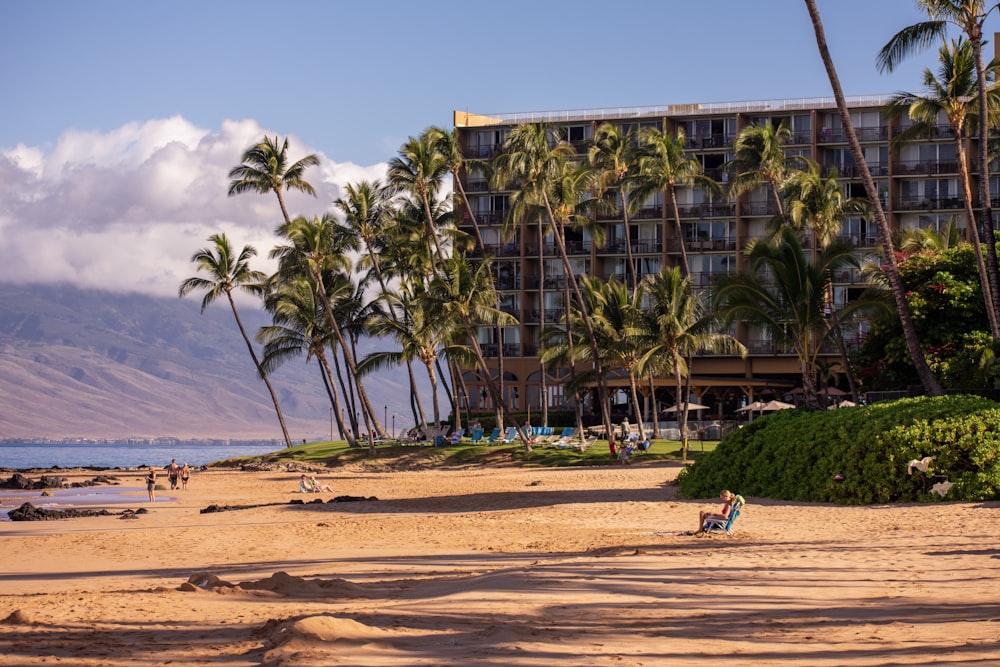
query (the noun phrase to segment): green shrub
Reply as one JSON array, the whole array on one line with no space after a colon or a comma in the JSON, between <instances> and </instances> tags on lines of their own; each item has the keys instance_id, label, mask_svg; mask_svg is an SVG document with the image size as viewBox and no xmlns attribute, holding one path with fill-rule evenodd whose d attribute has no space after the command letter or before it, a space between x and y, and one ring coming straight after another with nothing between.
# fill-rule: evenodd
<instances>
[{"instance_id":1,"label":"green shrub","mask_svg":"<svg viewBox=\"0 0 1000 667\"><path fill-rule=\"evenodd\" d=\"M726 437L714 452L682 472L679 478L681 494L691 498L713 497L723 488L745 495L787 500L860 504L942 500L932 489L934 483L948 481L954 485L944 498L948 500L977 500L1000 499L1000 404L976 396L954 395L934 398L922 397L829 411L811 412L788 410L764 416ZM935 457L927 471L907 471L909 461Z\"/></svg>"}]
</instances>

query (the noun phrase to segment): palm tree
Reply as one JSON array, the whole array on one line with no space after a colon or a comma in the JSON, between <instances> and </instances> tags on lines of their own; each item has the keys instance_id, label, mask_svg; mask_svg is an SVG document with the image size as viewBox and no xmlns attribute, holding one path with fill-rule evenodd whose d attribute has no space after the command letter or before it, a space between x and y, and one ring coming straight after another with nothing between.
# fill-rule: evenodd
<instances>
[{"instance_id":1,"label":"palm tree","mask_svg":"<svg viewBox=\"0 0 1000 667\"><path fill-rule=\"evenodd\" d=\"M321 302L332 332L340 347L352 381L357 391L366 424L370 424L369 433L370 450L374 455L374 436L376 432L382 437L388 437L373 408L358 372L354 354L341 325L334 313L334 307L327 290L326 280L327 273L350 270L350 263L344 241L348 232L337 224L333 216L325 215L311 220L301 217L280 226L276 231L277 236L287 239L289 243L272 249L269 257L279 260L279 274L292 276L304 273L315 282Z\"/></svg>"},{"instance_id":2,"label":"palm tree","mask_svg":"<svg viewBox=\"0 0 1000 667\"><path fill-rule=\"evenodd\" d=\"M794 138L786 120L782 120L777 126L769 122L762 125L752 125L740 130L733 143L733 159L726 165L735 173L727 188L732 197L736 197L757 187L762 184L767 184L779 218L784 217L784 209L780 191L782 185L791 172L803 167L803 159L799 156L787 156L783 146Z\"/></svg>"},{"instance_id":3,"label":"palm tree","mask_svg":"<svg viewBox=\"0 0 1000 667\"><path fill-rule=\"evenodd\" d=\"M314 284L307 276L299 276L287 282L276 281L265 301L265 307L272 315L273 324L261 328L257 335L258 341L265 344L262 366L268 373L286 361L306 353L306 361L315 358L331 403L331 415L336 417L338 430L351 446L356 446L356 441L352 433L346 429L343 420L343 409L326 353L326 348L331 342L332 334L325 322L325 316Z\"/></svg>"},{"instance_id":4,"label":"palm tree","mask_svg":"<svg viewBox=\"0 0 1000 667\"><path fill-rule=\"evenodd\" d=\"M319 165L319 159L315 154L311 154L290 165L288 163L288 138L279 148L277 136L273 140L265 135L263 141L248 148L241 157L241 164L229 171L230 182L228 192L229 197L247 192L256 192L260 194L275 192L285 223L290 222L283 195L284 190L298 190L316 197L315 189L303 178L305 170L310 167Z\"/></svg>"},{"instance_id":5,"label":"palm tree","mask_svg":"<svg viewBox=\"0 0 1000 667\"><path fill-rule=\"evenodd\" d=\"M600 192L614 187L613 194L620 198L624 229L628 274L627 284L635 286L638 282L635 261L633 257L629 216L633 213L636 207L630 194L638 176L638 162L639 154L636 135L633 129L623 133L618 125L605 123L598 127L588 154L589 163L597 170L597 182Z\"/></svg>"},{"instance_id":6,"label":"palm tree","mask_svg":"<svg viewBox=\"0 0 1000 667\"><path fill-rule=\"evenodd\" d=\"M513 316L495 307L497 301L492 285L490 259L472 265L460 253L445 259L438 275L433 278L428 286L427 297L431 304L428 308L445 328L464 331L476 367L483 378L494 404L503 405L506 414L506 403L491 375L476 334L477 328L481 326L512 325L518 323ZM530 451L530 437L521 424L515 424L526 449Z\"/></svg>"},{"instance_id":7,"label":"palm tree","mask_svg":"<svg viewBox=\"0 0 1000 667\"><path fill-rule=\"evenodd\" d=\"M398 190L408 192L417 204L422 206L426 231L425 239L432 242L437 260L442 260L444 256L432 204L442 185L443 178L450 172L449 159L453 156L442 154L439 133L430 127L418 137L410 137L400 149L397 156L390 161L387 176L390 184Z\"/></svg>"},{"instance_id":8,"label":"palm tree","mask_svg":"<svg viewBox=\"0 0 1000 667\"><path fill-rule=\"evenodd\" d=\"M839 331L844 323L854 321L858 316L884 310L886 301L867 292L836 310L828 311L828 296L831 278L839 269L858 266L859 262L850 243L837 240L825 247L814 262L810 262L793 230L783 227L771 242L756 242L747 249L748 267L746 271L721 277L716 283L713 293L713 303L719 315L727 325L735 321L744 321L758 326L776 343L790 346L798 359L807 404L815 407L817 403L816 376L818 355L827 343L836 342L834 331Z\"/></svg>"},{"instance_id":9,"label":"palm tree","mask_svg":"<svg viewBox=\"0 0 1000 667\"><path fill-rule=\"evenodd\" d=\"M630 398L638 418L641 438L645 438L645 434L638 394L638 382L641 351L648 346L648 341L643 340L644 334L642 310L637 304L642 301L643 290L641 282L631 294L627 285L614 279L607 281L593 277L583 277L581 284L601 353L600 368L602 373L618 369L624 370L629 381ZM561 338L562 344L555 347L552 358L568 356L574 339L583 340L584 330L579 326L581 310L573 308L570 312L571 331L569 336L562 336L560 330L552 328ZM575 345L576 349L583 353L582 358L586 358L590 348L584 345Z\"/></svg>"},{"instance_id":10,"label":"palm tree","mask_svg":"<svg viewBox=\"0 0 1000 667\"><path fill-rule=\"evenodd\" d=\"M847 197L838 181L836 168L831 168L824 177L820 164L805 158L805 169L789 174L780 188L787 205L785 224L794 229L802 240L811 235L813 254L820 247L827 245L833 241L840 232L844 218L853 215L865 215L868 211L868 203L861 199Z\"/></svg>"},{"instance_id":11,"label":"palm tree","mask_svg":"<svg viewBox=\"0 0 1000 667\"><path fill-rule=\"evenodd\" d=\"M928 68L923 71L924 95L907 92L897 93L883 111L887 118L897 118L905 113L915 122L893 139L894 145L902 145L936 130L938 117L945 114L953 131L967 223L967 237L973 245L978 266L991 333L995 339L1000 337L1000 323L991 293L989 277L978 234L967 151L966 147L970 122L978 120L978 94L973 51L968 41L959 38L939 48L939 65L937 73ZM989 109L996 109L999 103L997 85L991 84L989 92ZM995 73L1000 64L994 59L987 68L991 81L995 80Z\"/></svg>"},{"instance_id":12,"label":"palm tree","mask_svg":"<svg viewBox=\"0 0 1000 667\"><path fill-rule=\"evenodd\" d=\"M674 136L655 128L646 128L640 134L641 155L639 159L638 184L632 195L638 200L643 202L658 191L664 195L663 215L666 220L666 200L670 201L675 225L674 232L681 251L683 272L687 277L691 274L676 195L678 187L698 183L713 192L718 189L713 181L702 174L703 170L701 163L694 157L687 155L685 134L682 128L678 128Z\"/></svg>"},{"instance_id":13,"label":"palm tree","mask_svg":"<svg viewBox=\"0 0 1000 667\"><path fill-rule=\"evenodd\" d=\"M370 335L379 338L388 337L400 345L398 350L372 352L359 363L358 370L363 375L370 371L416 360L424 365L431 387L434 428L439 427L441 423L438 395L438 378L435 368L439 348L448 333L431 309L433 305L428 298L423 283L413 282L401 284L396 292L386 292L379 298L388 305L386 311L375 315L367 322ZM426 430L427 424L421 407L421 424ZM420 403L416 385L412 388L419 407ZM395 312L400 312L401 316L396 317Z\"/></svg>"},{"instance_id":14,"label":"palm tree","mask_svg":"<svg viewBox=\"0 0 1000 667\"><path fill-rule=\"evenodd\" d=\"M539 123L521 125L511 131L504 145L504 151L496 157L492 165L494 185L497 189L503 189L510 183L517 183L519 190L511 196L511 208L508 212L508 219L519 225L524 218L524 213L534 207L543 208L550 223L553 239L562 261L565 280L582 312L582 321L587 333L587 339L595 369L603 421L610 437L612 430L610 411L607 404L606 382L599 370L600 355L584 299L572 268L566 247L564 228L555 210L555 205L573 203L564 210L575 210L578 202L567 197L553 203L551 193L560 183L565 187L564 177L583 178L584 171L574 174L567 162L577 153L572 145L553 136L553 130ZM580 187L576 191L583 192L586 188Z\"/></svg>"},{"instance_id":15,"label":"palm tree","mask_svg":"<svg viewBox=\"0 0 1000 667\"><path fill-rule=\"evenodd\" d=\"M852 123L844 94L828 48L821 19L814 0L804 0L813 25L818 49L831 84L841 120L857 167L862 176L866 195L872 207L874 218L879 229L883 252L884 267L896 305L908 351L922 384L929 395L938 396L943 394L943 388L930 369L921 349L912 316L891 243L892 234L874 182ZM921 2L929 2L932 0L917 0Z\"/></svg>"},{"instance_id":16,"label":"palm tree","mask_svg":"<svg viewBox=\"0 0 1000 667\"><path fill-rule=\"evenodd\" d=\"M277 396L247 334L239 314L232 292L237 289L260 297L264 291L265 274L250 268L249 260L256 255L256 249L248 245L244 246L238 256L234 256L231 246L225 234L212 234L208 240L215 246L203 248L194 253L191 260L196 266L196 270L209 277L196 276L188 278L181 283L178 294L182 298L194 290L206 290L201 305L202 312L218 298L224 294L227 298L237 324L259 375L269 391L287 447L292 445Z\"/></svg>"},{"instance_id":17,"label":"palm tree","mask_svg":"<svg viewBox=\"0 0 1000 667\"><path fill-rule=\"evenodd\" d=\"M688 448L687 425L689 398L682 390L682 380L691 375L687 360L697 353L704 351L719 353L736 353L745 358L747 352L742 343L728 333L719 332L712 314L692 287L690 278L682 276L677 267L663 269L657 274L644 277L644 291L649 305L646 311L647 327L652 344L644 352L640 361L643 368L672 370L674 375L676 404L682 407L677 422L686 426L681 429L683 459L687 458Z\"/></svg>"},{"instance_id":18,"label":"palm tree","mask_svg":"<svg viewBox=\"0 0 1000 667\"><path fill-rule=\"evenodd\" d=\"M989 289L993 300L992 306L997 318L1000 322L1000 279L992 214L989 169L989 121L987 70L982 49L984 40L983 27L986 19L1000 4L983 0L917 0L917 6L926 12L928 20L904 28L894 35L878 54L876 62L881 71L891 71L906 57L942 40L946 34L949 25L955 26L964 34L972 48L975 68L978 109L978 152L980 219L987 252L986 259ZM918 367L918 373L923 381L922 370Z\"/></svg>"}]
</instances>

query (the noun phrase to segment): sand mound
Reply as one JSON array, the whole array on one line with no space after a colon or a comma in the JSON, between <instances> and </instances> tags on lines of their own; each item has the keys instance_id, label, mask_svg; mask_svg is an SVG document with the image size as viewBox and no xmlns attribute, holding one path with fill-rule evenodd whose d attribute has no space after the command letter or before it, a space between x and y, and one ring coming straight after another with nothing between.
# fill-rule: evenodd
<instances>
[{"instance_id":1,"label":"sand mound","mask_svg":"<svg viewBox=\"0 0 1000 667\"><path fill-rule=\"evenodd\" d=\"M277 572L267 579L240 583L239 587L244 590L251 591L269 591L291 597L314 597L359 598L370 597L364 587L352 584L342 579L308 579L290 575L284 572Z\"/></svg>"},{"instance_id":2,"label":"sand mound","mask_svg":"<svg viewBox=\"0 0 1000 667\"><path fill-rule=\"evenodd\" d=\"M269 623L267 639L271 646L265 653L262 663L263 667L313 667L319 664L330 665L339 664L343 658L356 665L360 656L366 656L366 665L380 664L376 657L380 654L385 658L399 654L391 642L392 635L382 629L371 627L348 618L321 615L280 622ZM348 648L349 658L343 655Z\"/></svg>"}]
</instances>

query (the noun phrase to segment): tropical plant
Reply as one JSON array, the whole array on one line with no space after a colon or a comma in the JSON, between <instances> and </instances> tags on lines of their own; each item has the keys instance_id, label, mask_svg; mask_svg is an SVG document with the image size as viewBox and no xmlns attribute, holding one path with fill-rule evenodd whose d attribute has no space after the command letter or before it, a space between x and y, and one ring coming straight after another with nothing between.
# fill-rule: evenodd
<instances>
[{"instance_id":1,"label":"tropical plant","mask_svg":"<svg viewBox=\"0 0 1000 667\"><path fill-rule=\"evenodd\" d=\"M817 47L829 79L843 127L848 139L848 144L860 174L879 231L884 259L884 270L890 285L908 351L921 382L928 394L940 396L943 392L942 386L929 367L923 353L913 322L891 244L892 234L873 178L866 162L858 136L854 130L844 93L828 47L821 18L814 0L804 0L814 31ZM933 0L917 0L921 2L930 2Z\"/></svg>"},{"instance_id":2,"label":"tropical plant","mask_svg":"<svg viewBox=\"0 0 1000 667\"><path fill-rule=\"evenodd\" d=\"M923 80L925 95L903 92L895 95L883 112L889 118L897 118L905 113L914 122L893 139L894 145L898 146L936 132L939 117L945 115L953 131L959 172L963 191L967 237L973 245L983 286L983 294L987 304L991 332L994 338L1000 337L1000 320L993 306L989 277L977 229L967 147L970 123L978 122L978 92L973 51L970 42L961 39L952 41L939 48L939 65L936 73L929 68L924 70ZM988 106L992 111L1000 106L1000 93L995 86L995 72L1000 64L995 60L986 68L991 84L989 91L990 98Z\"/></svg>"},{"instance_id":3,"label":"tropical plant","mask_svg":"<svg viewBox=\"0 0 1000 667\"><path fill-rule=\"evenodd\" d=\"M442 247L433 207L433 203L442 186L443 177L450 173L450 161L452 156L442 153L439 132L432 127L417 137L410 137L399 150L397 156L390 160L387 173L389 183L397 190L407 192L422 209L425 228L425 240L433 245L435 258L439 261L445 257Z\"/></svg>"},{"instance_id":4,"label":"tropical plant","mask_svg":"<svg viewBox=\"0 0 1000 667\"><path fill-rule=\"evenodd\" d=\"M669 370L674 375L676 404L681 408L677 422L685 426L681 430L683 459L687 458L689 444L686 426L690 396L686 396L682 388L683 380L691 375L688 360L698 353L704 352L738 354L745 359L746 347L730 334L720 331L714 315L692 287L690 278L682 276L677 267L663 269L657 274L644 277L644 294L648 304L645 315L650 343L640 360L642 368Z\"/></svg>"},{"instance_id":5,"label":"tropical plant","mask_svg":"<svg viewBox=\"0 0 1000 667\"><path fill-rule=\"evenodd\" d=\"M227 195L232 196L248 192L263 194L274 192L278 200L283 217L287 224L290 220L283 194L286 190L298 190L316 197L315 188L302 178L307 168L320 165L317 155L311 154L290 165L288 163L288 138L278 147L278 136L273 139L265 135L263 141L248 148L241 157L241 164L233 168L229 173L230 183Z\"/></svg>"},{"instance_id":6,"label":"tropical plant","mask_svg":"<svg viewBox=\"0 0 1000 667\"><path fill-rule=\"evenodd\" d=\"M972 48L976 77L978 119L989 119L987 68L983 54L984 33L983 26L986 20L1000 5L989 0L917 0L917 6L926 12L928 20L905 27L894 35L878 54L876 62L880 70L891 71L906 57L943 40L950 25L957 27L965 36ZM989 159L990 122L978 122L978 145L980 223L987 251L986 261L989 284L996 319L1000 322L1000 272L998 266L990 190Z\"/></svg>"},{"instance_id":7,"label":"tropical plant","mask_svg":"<svg viewBox=\"0 0 1000 667\"><path fill-rule=\"evenodd\" d=\"M886 301L867 292L837 309L831 309L828 297L831 277L839 269L859 266L851 244L836 240L823 249L814 262L810 262L795 233L787 227L778 232L773 241L753 243L747 250L748 268L743 272L718 278L713 293L713 302L720 316L727 325L737 321L751 323L767 333L773 342L790 346L798 359L807 406L818 407L816 384L817 360L819 353L841 327L861 316L885 311Z\"/></svg>"},{"instance_id":8,"label":"tropical plant","mask_svg":"<svg viewBox=\"0 0 1000 667\"><path fill-rule=\"evenodd\" d=\"M607 192L620 201L620 209L623 220L629 285L636 285L638 281L635 262L632 252L632 241L630 225L630 215L634 214L638 201L630 196L638 177L639 153L636 134L633 130L623 131L617 124L605 123L598 127L588 153L589 164L596 169L596 184L600 192Z\"/></svg>"},{"instance_id":9,"label":"tropical plant","mask_svg":"<svg viewBox=\"0 0 1000 667\"><path fill-rule=\"evenodd\" d=\"M571 190L578 194L586 190L579 184L588 172L574 169L567 163L576 153L575 148L567 142L558 139L553 129L540 124L525 124L512 130L504 145L504 151L496 157L492 165L494 186L500 190L510 183L515 183L518 189L511 197L511 208L508 212L508 220L516 224L521 224L526 211L536 208L543 208L550 223L553 239L563 265L564 278L582 314L581 321L587 333L586 340L591 350L591 358L596 376L602 421L610 434L612 428L610 412L607 402L606 380L600 372L600 354L583 295L571 265L566 247L564 225L571 218L576 219L579 202L571 198L566 191ZM558 187L564 191L557 201L553 201L552 193ZM560 214L555 210L561 203Z\"/></svg>"},{"instance_id":10,"label":"tropical plant","mask_svg":"<svg viewBox=\"0 0 1000 667\"><path fill-rule=\"evenodd\" d=\"M234 289L259 297L264 294L265 274L250 268L250 259L256 255L256 249L246 244L236 256L225 233L217 233L207 239L214 245L196 251L191 259L200 275L187 278L181 283L178 293L181 298L196 290L205 290L201 305L202 313L212 303L223 295L227 298L238 327L260 377L264 382L272 400L287 448L292 445L277 396L251 342L240 317L233 294Z\"/></svg>"},{"instance_id":11,"label":"tropical plant","mask_svg":"<svg viewBox=\"0 0 1000 667\"><path fill-rule=\"evenodd\" d=\"M865 216L868 211L867 202L863 199L847 197L839 181L836 169L831 168L824 177L820 164L804 158L804 169L790 173L782 184L781 191L787 206L787 213L784 217L784 224L795 230L802 240L811 237L814 241L811 245L813 251L832 242L840 232L844 218L852 215Z\"/></svg>"},{"instance_id":12,"label":"tropical plant","mask_svg":"<svg viewBox=\"0 0 1000 667\"><path fill-rule=\"evenodd\" d=\"M781 193L781 186L794 170L804 168L804 157L787 155L783 146L793 138L791 129L783 119L778 125L768 122L743 128L737 135L733 143L733 159L725 166L735 173L727 188L732 197L736 197L763 184L767 185L780 220L785 213Z\"/></svg>"},{"instance_id":13,"label":"tropical plant","mask_svg":"<svg viewBox=\"0 0 1000 667\"><path fill-rule=\"evenodd\" d=\"M355 237L338 225L332 216L325 215L310 220L302 216L282 225L276 231L277 236L288 240L287 244L277 246L270 251L270 258L279 260L278 276L289 277L305 274L313 280L318 290L318 294L332 332L339 345L350 376L357 393L368 430L370 450L374 454L374 434L378 433L382 437L388 437L373 408L358 372L352 348L340 323L334 313L334 307L327 290L328 272L349 271L351 267L347 252L353 249L350 244Z\"/></svg>"},{"instance_id":14,"label":"tropical plant","mask_svg":"<svg viewBox=\"0 0 1000 667\"><path fill-rule=\"evenodd\" d=\"M354 447L355 439L346 428L343 420L344 410L325 348L331 344L332 337L314 284L307 276L300 276L285 282L276 282L265 299L265 308L272 316L272 324L261 328L257 334L257 340L264 344L264 354L261 362L263 369L269 373L285 362L301 356L305 351L307 361L316 358L323 383L331 403L331 418L335 417L340 434Z\"/></svg>"},{"instance_id":15,"label":"tropical plant","mask_svg":"<svg viewBox=\"0 0 1000 667\"><path fill-rule=\"evenodd\" d=\"M685 277L691 274L677 199L677 187L695 184L702 186L711 193L717 193L719 189L715 182L703 175L703 167L699 160L685 152L686 138L683 129L679 127L674 135L656 128L645 128L640 134L641 154L639 158L639 173L633 197L639 201L645 201L656 193L662 193L665 202L670 200L675 223L674 232L681 251L682 266ZM666 204L663 205L663 215L666 220Z\"/></svg>"}]
</instances>

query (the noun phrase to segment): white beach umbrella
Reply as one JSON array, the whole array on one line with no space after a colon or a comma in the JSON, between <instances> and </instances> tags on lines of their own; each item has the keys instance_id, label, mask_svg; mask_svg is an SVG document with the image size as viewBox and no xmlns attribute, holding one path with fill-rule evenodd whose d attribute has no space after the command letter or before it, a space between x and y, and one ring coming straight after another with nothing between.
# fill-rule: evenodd
<instances>
[{"instance_id":1,"label":"white beach umbrella","mask_svg":"<svg viewBox=\"0 0 1000 667\"><path fill-rule=\"evenodd\" d=\"M795 406L791 404L784 402L776 400L772 400L765 404L761 409L763 411L776 411L795 408Z\"/></svg>"},{"instance_id":2,"label":"white beach umbrella","mask_svg":"<svg viewBox=\"0 0 1000 667\"><path fill-rule=\"evenodd\" d=\"M708 409L711 407L695 403L689 403L686 408L690 411L694 411ZM673 413L682 411L684 405L683 403L679 405L672 406L662 411L665 413Z\"/></svg>"}]
</instances>

